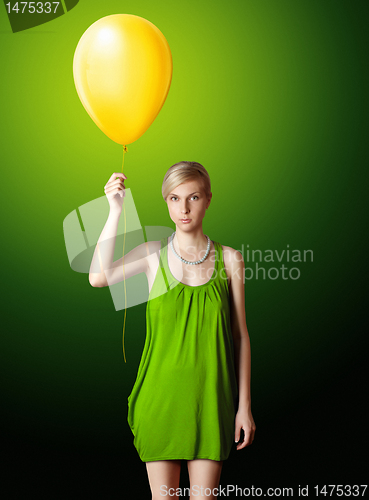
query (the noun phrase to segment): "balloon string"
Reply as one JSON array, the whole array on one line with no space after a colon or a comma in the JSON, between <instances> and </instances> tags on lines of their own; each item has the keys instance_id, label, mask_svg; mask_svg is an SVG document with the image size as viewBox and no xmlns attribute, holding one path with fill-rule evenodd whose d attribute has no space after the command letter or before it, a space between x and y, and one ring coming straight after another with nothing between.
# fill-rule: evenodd
<instances>
[{"instance_id":1,"label":"balloon string","mask_svg":"<svg viewBox=\"0 0 369 500\"><path fill-rule=\"evenodd\" d=\"M125 276L124 257L125 241L126 233L126 218L125 205L124 198L123 196L123 200L124 222L124 231L123 252L123 278L124 282L125 302L125 312L124 317L123 332L123 336L122 341L123 349L124 361L126 362L124 343L124 337L126 318L127 299L126 296L126 287ZM123 145L123 155L122 168L122 172L123 174L124 160L124 156L128 149L126 145Z\"/></svg>"}]
</instances>

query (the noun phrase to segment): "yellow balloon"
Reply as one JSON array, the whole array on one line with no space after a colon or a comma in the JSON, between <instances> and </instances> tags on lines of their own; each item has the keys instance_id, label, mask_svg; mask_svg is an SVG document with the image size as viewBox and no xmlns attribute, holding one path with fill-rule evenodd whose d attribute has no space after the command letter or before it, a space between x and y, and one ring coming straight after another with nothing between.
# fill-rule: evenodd
<instances>
[{"instance_id":1,"label":"yellow balloon","mask_svg":"<svg viewBox=\"0 0 369 500\"><path fill-rule=\"evenodd\" d=\"M172 77L172 57L169 44L159 29L149 21L139 16L126 14L118 14L103 17L90 26L81 37L76 48L73 61L73 72L76 89L80 99L87 112L101 130L114 141L122 145L130 144L142 136L155 119L163 105L169 91Z\"/></svg>"}]
</instances>

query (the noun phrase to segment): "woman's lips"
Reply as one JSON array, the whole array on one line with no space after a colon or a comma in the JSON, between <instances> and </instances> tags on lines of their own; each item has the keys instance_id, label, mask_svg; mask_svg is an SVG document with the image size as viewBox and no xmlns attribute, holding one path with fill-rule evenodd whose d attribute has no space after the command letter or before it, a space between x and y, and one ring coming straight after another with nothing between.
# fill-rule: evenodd
<instances>
[{"instance_id":1,"label":"woman's lips","mask_svg":"<svg viewBox=\"0 0 369 500\"><path fill-rule=\"evenodd\" d=\"M192 220L190 219L181 219L180 218L181 222L186 223L188 223Z\"/></svg>"}]
</instances>

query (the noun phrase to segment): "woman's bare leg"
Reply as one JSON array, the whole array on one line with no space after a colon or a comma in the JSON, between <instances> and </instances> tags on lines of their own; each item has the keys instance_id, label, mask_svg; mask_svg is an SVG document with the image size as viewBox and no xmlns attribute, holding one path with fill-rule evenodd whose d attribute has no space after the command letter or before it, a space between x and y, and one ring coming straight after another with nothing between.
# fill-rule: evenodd
<instances>
[{"instance_id":1,"label":"woman's bare leg","mask_svg":"<svg viewBox=\"0 0 369 500\"><path fill-rule=\"evenodd\" d=\"M187 464L190 481L190 500L195 500L202 499L213 500L217 498L216 496L209 493L219 486L219 484L223 461L217 461L206 459L197 459L195 460L189 460ZM216 489L214 493L218 493Z\"/></svg>"},{"instance_id":2,"label":"woman's bare leg","mask_svg":"<svg viewBox=\"0 0 369 500\"><path fill-rule=\"evenodd\" d=\"M163 500L163 498L177 498L177 495L174 494L179 486L181 466L181 460L162 460L156 461L146 462L146 466L153 500ZM170 491L168 490L174 488Z\"/></svg>"}]
</instances>

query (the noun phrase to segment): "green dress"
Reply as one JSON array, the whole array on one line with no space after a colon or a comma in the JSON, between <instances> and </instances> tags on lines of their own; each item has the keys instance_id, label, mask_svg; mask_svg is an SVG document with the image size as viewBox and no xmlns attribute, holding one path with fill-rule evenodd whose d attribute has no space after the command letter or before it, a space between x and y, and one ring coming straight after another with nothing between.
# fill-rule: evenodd
<instances>
[{"instance_id":1,"label":"green dress","mask_svg":"<svg viewBox=\"0 0 369 500\"><path fill-rule=\"evenodd\" d=\"M234 364L233 341L231 332L229 292L221 244L214 242L216 260L213 275L207 283L197 286L186 285L179 281L171 274L167 260L168 238L162 238L159 265L146 307L146 338L136 380L128 399L128 413L127 420L134 436L134 445L142 461L210 459L220 461L228 458L234 441L238 390Z\"/></svg>"}]
</instances>

